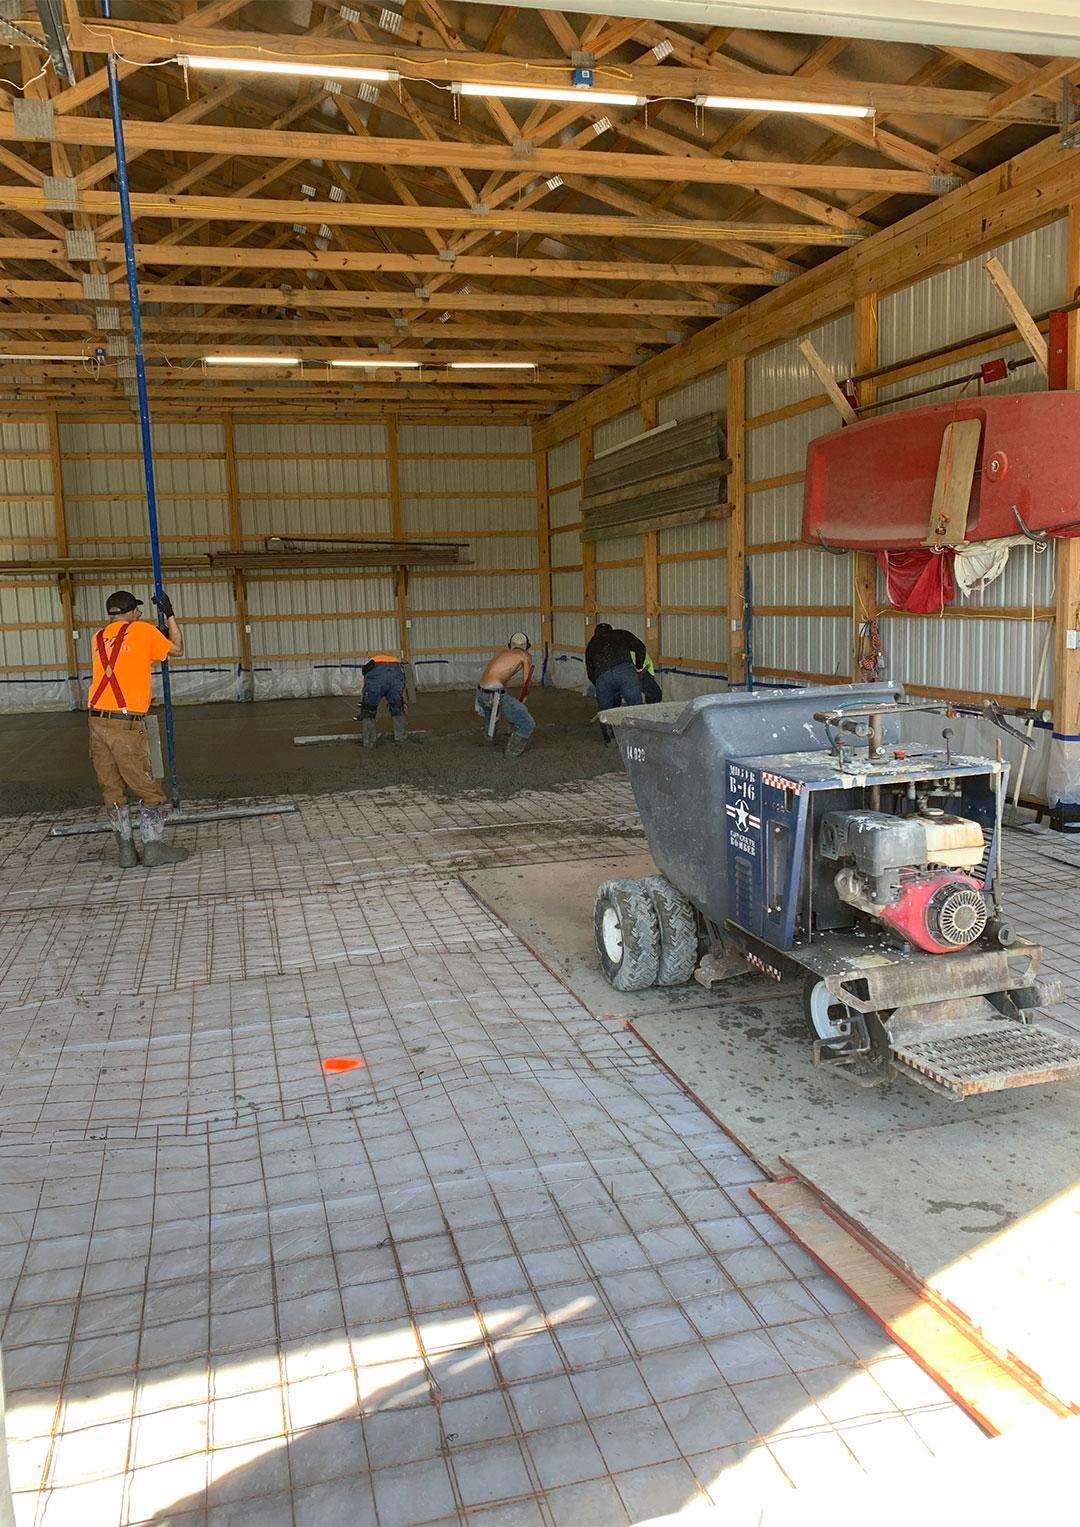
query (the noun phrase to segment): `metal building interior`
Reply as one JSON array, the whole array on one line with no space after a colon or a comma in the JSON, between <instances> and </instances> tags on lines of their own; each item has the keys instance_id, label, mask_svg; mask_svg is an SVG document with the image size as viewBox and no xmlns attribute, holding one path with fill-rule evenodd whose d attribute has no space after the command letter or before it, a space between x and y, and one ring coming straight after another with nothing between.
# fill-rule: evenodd
<instances>
[{"instance_id":1,"label":"metal building interior","mask_svg":"<svg viewBox=\"0 0 1080 1527\"><path fill-rule=\"evenodd\" d=\"M1059 1520L1080 1399L1076 1323L1080 964L1075 945L1080 807L1080 357L1080 23L1071 15L939 3L756 6L743 0L611 0L604 14L443 0L0 0L0 1331L9 1487L0 1479L0 1522L25 1527L607 1527L688 1519L734 1527L968 1515ZM85 741L106 599L117 588L172 598L184 646L153 679L170 839L190 856L171 865L117 861ZM531 638L533 733L520 757L487 745L480 676L516 630ZM603 623L631 634L664 703L598 711L590 644ZM409 676L408 739L356 731L364 671L380 653ZM857 835L884 819L923 847L886 864ZM747 866L767 811L768 847L746 912ZM799 881L787 834L822 831ZM866 978L842 986L841 952Z\"/></svg>"}]
</instances>

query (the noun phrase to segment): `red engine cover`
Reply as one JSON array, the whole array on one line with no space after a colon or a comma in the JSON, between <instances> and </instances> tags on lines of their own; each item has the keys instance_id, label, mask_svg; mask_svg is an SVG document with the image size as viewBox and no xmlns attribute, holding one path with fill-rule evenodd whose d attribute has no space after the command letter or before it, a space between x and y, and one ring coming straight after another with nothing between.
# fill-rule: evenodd
<instances>
[{"instance_id":1,"label":"red engine cover","mask_svg":"<svg viewBox=\"0 0 1080 1527\"><path fill-rule=\"evenodd\" d=\"M982 431L966 527L967 540L980 541L1018 533L1014 504L1029 528L1052 533L1080 519L1080 392L1058 391L977 398L902 411L856 423L811 441L807 451L802 535L805 541L820 545L819 532L830 545L876 551L919 547L927 535L943 434L947 424L972 418L981 421Z\"/></svg>"},{"instance_id":2,"label":"red engine cover","mask_svg":"<svg viewBox=\"0 0 1080 1527\"><path fill-rule=\"evenodd\" d=\"M982 892L983 888L979 881L947 869L924 878L902 879L900 900L894 905L882 908L875 914L898 932L915 947L928 952L953 953L967 945L942 944L934 940L927 928L927 906L934 894L944 887L954 885L973 889Z\"/></svg>"}]
</instances>

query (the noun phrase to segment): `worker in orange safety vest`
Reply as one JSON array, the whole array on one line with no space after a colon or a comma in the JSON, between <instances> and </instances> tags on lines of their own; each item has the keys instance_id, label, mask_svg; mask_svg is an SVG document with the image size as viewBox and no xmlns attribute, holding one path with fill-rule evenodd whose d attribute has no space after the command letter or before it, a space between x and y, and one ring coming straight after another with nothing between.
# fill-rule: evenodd
<instances>
[{"instance_id":1,"label":"worker in orange safety vest","mask_svg":"<svg viewBox=\"0 0 1080 1527\"><path fill-rule=\"evenodd\" d=\"M166 846L163 840L165 792L151 771L145 719L150 707L152 664L183 654L183 638L168 596L153 597L166 621L166 632L142 618L142 603L129 591L116 591L107 601L106 610L113 620L93 637L93 670L88 704L91 760L107 807L121 866L126 869L139 863L126 791L139 799L141 810L142 863L146 868L178 862L188 858L187 849Z\"/></svg>"}]
</instances>

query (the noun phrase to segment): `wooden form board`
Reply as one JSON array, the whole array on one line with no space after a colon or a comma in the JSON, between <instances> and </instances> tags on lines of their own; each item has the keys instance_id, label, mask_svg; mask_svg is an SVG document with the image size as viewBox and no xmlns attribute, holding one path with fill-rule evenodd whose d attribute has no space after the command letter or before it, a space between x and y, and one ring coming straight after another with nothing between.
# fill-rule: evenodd
<instances>
[{"instance_id":1,"label":"wooden form board","mask_svg":"<svg viewBox=\"0 0 1080 1527\"><path fill-rule=\"evenodd\" d=\"M1052 1416L1063 1417L1070 1412L1048 1396L1042 1397L1016 1375L1011 1373L921 1297L838 1222L809 1188L794 1181L754 1185L750 1192L789 1233L871 1314L897 1343L991 1434L998 1435Z\"/></svg>"}]
</instances>

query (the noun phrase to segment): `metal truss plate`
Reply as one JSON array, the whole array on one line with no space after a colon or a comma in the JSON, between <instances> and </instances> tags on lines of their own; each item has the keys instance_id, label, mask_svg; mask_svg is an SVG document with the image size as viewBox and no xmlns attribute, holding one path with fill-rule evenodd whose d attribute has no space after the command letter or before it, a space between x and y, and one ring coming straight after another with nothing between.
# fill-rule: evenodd
<instances>
[{"instance_id":1,"label":"metal truss plate","mask_svg":"<svg viewBox=\"0 0 1080 1527\"><path fill-rule=\"evenodd\" d=\"M949 1034L934 1038L932 1031L924 1038L903 1041L891 1052L895 1062L917 1080L924 1079L958 1097L1080 1077L1080 1044L1037 1025L1018 1025L1001 1019L970 1024L959 1031L951 1024Z\"/></svg>"}]
</instances>

